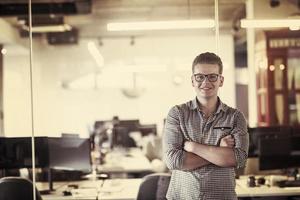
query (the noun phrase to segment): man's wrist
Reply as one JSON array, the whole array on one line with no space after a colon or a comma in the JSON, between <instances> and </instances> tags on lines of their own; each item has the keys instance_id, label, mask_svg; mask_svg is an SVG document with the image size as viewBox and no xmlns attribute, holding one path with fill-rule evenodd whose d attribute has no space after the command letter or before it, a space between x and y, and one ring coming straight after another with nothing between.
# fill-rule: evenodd
<instances>
[{"instance_id":1,"label":"man's wrist","mask_svg":"<svg viewBox=\"0 0 300 200\"><path fill-rule=\"evenodd\" d=\"M193 146L193 152L198 155L200 156L201 154L202 146L203 145L199 143L195 143Z\"/></svg>"},{"instance_id":2,"label":"man's wrist","mask_svg":"<svg viewBox=\"0 0 300 200\"><path fill-rule=\"evenodd\" d=\"M197 143L196 142L192 142L192 147L191 145L192 148L191 149L192 153L196 153L197 145Z\"/></svg>"}]
</instances>

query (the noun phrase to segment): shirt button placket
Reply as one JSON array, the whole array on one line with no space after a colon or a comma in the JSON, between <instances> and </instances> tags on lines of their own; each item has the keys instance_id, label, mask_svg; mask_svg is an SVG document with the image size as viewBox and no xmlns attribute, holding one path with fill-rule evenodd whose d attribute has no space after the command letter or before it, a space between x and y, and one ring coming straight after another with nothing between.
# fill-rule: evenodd
<instances>
[{"instance_id":1,"label":"shirt button placket","mask_svg":"<svg viewBox=\"0 0 300 200\"><path fill-rule=\"evenodd\" d=\"M199 197L200 200L205 200L205 194L202 192L200 192Z\"/></svg>"}]
</instances>

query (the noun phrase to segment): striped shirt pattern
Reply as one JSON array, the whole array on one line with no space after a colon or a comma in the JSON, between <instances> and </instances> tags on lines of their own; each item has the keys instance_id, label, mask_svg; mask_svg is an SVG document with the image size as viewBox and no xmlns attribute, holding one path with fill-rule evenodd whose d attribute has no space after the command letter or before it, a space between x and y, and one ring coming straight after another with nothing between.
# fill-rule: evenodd
<instances>
[{"instance_id":1,"label":"striped shirt pattern","mask_svg":"<svg viewBox=\"0 0 300 200\"><path fill-rule=\"evenodd\" d=\"M167 194L167 199L171 200L192 200L196 199L215 200L232 200L237 199L235 191L235 171L233 167L221 167L211 164L189 171L182 170L183 161L185 158L186 153L183 149L184 141L189 140L203 144L219 146L220 139L226 135L232 134L235 140L234 152L237 163L237 168L244 167L246 163L249 143L249 138L246 121L244 115L236 109L230 107L223 103L218 98L218 106L216 112L208 118L204 118L204 113L198 107L196 98L186 103L175 106L169 111L164 129L163 143L164 155L164 160L167 166L172 172L171 179Z\"/></svg>"}]
</instances>

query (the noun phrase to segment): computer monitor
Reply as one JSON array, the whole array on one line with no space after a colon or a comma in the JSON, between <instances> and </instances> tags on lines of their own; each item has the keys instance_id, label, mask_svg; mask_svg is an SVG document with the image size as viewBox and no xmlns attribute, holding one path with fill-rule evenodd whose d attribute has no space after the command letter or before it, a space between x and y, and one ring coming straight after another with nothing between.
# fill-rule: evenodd
<instances>
[{"instance_id":1,"label":"computer monitor","mask_svg":"<svg viewBox=\"0 0 300 200\"><path fill-rule=\"evenodd\" d=\"M291 146L292 151L291 152L291 156L294 158L290 161L292 162L291 165L296 167L300 167L300 126L294 126L292 129L292 137Z\"/></svg>"},{"instance_id":2,"label":"computer monitor","mask_svg":"<svg viewBox=\"0 0 300 200\"><path fill-rule=\"evenodd\" d=\"M146 136L150 134L158 135L157 134L157 128L156 124L150 124L146 125L140 125L139 127L139 131L140 131L142 136Z\"/></svg>"},{"instance_id":3,"label":"computer monitor","mask_svg":"<svg viewBox=\"0 0 300 200\"><path fill-rule=\"evenodd\" d=\"M261 127L258 137L259 159L259 170L284 169L300 167L300 155L299 153L300 149L299 147L300 135L292 135L292 127L280 126L276 127Z\"/></svg>"},{"instance_id":4,"label":"computer monitor","mask_svg":"<svg viewBox=\"0 0 300 200\"><path fill-rule=\"evenodd\" d=\"M106 129L113 126L113 121L111 120L104 120L102 121L95 121L94 126L94 130L101 129Z\"/></svg>"},{"instance_id":5,"label":"computer monitor","mask_svg":"<svg viewBox=\"0 0 300 200\"><path fill-rule=\"evenodd\" d=\"M90 173L92 168L91 165L91 159L90 140L85 138L73 137L64 137L56 138L48 138L49 154L49 168L53 169L70 170L74 170Z\"/></svg>"},{"instance_id":6,"label":"computer monitor","mask_svg":"<svg viewBox=\"0 0 300 200\"><path fill-rule=\"evenodd\" d=\"M118 126L125 127L127 128L129 132L138 131L139 131L139 129L140 123L138 119L135 119L131 120L121 120L115 125Z\"/></svg>"},{"instance_id":7,"label":"computer monitor","mask_svg":"<svg viewBox=\"0 0 300 200\"><path fill-rule=\"evenodd\" d=\"M136 147L136 144L133 138L131 137L130 136L130 132L128 128L127 127L117 126L113 128L113 135L112 139L113 143L112 146L113 148L118 147L128 148L132 147Z\"/></svg>"},{"instance_id":8,"label":"computer monitor","mask_svg":"<svg viewBox=\"0 0 300 200\"><path fill-rule=\"evenodd\" d=\"M35 160L36 164L35 167L48 169L48 173L49 191L53 190L53 177L52 170L65 170L80 171L84 173L90 173L92 168L91 165L90 140L77 137L65 137L57 138L39 137L35 137ZM32 167L31 142L31 137L25 137L21 138L0 138L0 169L11 169L30 168Z\"/></svg>"},{"instance_id":9,"label":"computer monitor","mask_svg":"<svg viewBox=\"0 0 300 200\"><path fill-rule=\"evenodd\" d=\"M261 127L250 128L249 126L248 130L249 136L249 143L248 156L249 158L258 157L259 151L258 142L258 138L259 134L262 130Z\"/></svg>"},{"instance_id":10,"label":"computer monitor","mask_svg":"<svg viewBox=\"0 0 300 200\"><path fill-rule=\"evenodd\" d=\"M0 169L10 169L31 168L32 166L32 156L31 137L15 137L11 138L3 137L0 140ZM35 137L35 161L36 167L43 168L49 166L48 145L47 137Z\"/></svg>"},{"instance_id":11,"label":"computer monitor","mask_svg":"<svg viewBox=\"0 0 300 200\"><path fill-rule=\"evenodd\" d=\"M264 127L259 134L258 142L259 150L259 167L261 170L278 169L282 169L289 168L290 166L289 161L290 163L291 141L291 129L288 127Z\"/></svg>"}]
</instances>

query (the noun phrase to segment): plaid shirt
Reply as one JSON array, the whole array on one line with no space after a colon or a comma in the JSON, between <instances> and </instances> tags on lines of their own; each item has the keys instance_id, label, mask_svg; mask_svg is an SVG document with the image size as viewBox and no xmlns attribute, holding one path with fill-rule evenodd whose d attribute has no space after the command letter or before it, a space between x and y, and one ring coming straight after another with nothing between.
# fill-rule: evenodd
<instances>
[{"instance_id":1,"label":"plaid shirt","mask_svg":"<svg viewBox=\"0 0 300 200\"><path fill-rule=\"evenodd\" d=\"M167 195L167 199L181 200L185 199L190 200L194 199L217 200L230 200L237 199L235 191L235 171L233 167L221 167L211 164L189 171L182 170L183 161L187 153L183 150L184 141L188 140L197 142L203 144L219 146L220 139L224 136L230 133L234 136L235 142L234 152L237 163L237 168L244 167L246 163L249 141L246 121L242 113L236 109L230 107L223 103L218 99L219 104L215 113L208 118L203 118L203 113L198 107L196 98L184 104L172 107L168 114L165 126L163 139L164 153L164 160L169 169L173 171Z\"/></svg>"}]
</instances>

